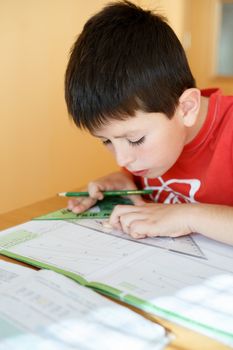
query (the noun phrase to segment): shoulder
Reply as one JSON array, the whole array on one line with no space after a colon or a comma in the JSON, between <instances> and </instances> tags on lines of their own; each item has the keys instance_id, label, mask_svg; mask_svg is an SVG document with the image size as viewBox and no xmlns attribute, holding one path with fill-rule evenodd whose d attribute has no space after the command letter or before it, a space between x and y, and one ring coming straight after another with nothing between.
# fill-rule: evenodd
<instances>
[{"instance_id":1,"label":"shoulder","mask_svg":"<svg viewBox=\"0 0 233 350\"><path fill-rule=\"evenodd\" d=\"M233 162L233 96L224 96L219 89L213 94L215 94L214 98L210 97L210 103L209 110L213 112L213 119L215 120L214 125L213 132L213 136L218 144L219 144L219 148L223 151L227 153L229 152L229 156L228 161Z\"/></svg>"},{"instance_id":2,"label":"shoulder","mask_svg":"<svg viewBox=\"0 0 233 350\"><path fill-rule=\"evenodd\" d=\"M224 96L220 89L204 89L206 90L201 90L202 96L208 97L209 99L207 118L211 120L211 124L214 130L219 131L224 129L228 134L233 134L233 96Z\"/></svg>"},{"instance_id":3,"label":"shoulder","mask_svg":"<svg viewBox=\"0 0 233 350\"><path fill-rule=\"evenodd\" d=\"M233 96L230 95L228 96L223 95L220 89L216 88L211 88L209 89L205 89L201 90L201 95L209 98L209 102L208 113L212 114L216 114L216 117L220 118L221 117L230 116L228 117L233 117Z\"/></svg>"}]
</instances>

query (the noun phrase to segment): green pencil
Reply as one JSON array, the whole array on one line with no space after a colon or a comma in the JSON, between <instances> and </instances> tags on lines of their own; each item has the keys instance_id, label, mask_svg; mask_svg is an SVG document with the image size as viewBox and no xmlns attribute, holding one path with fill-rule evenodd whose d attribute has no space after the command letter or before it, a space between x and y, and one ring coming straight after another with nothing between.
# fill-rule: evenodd
<instances>
[{"instance_id":1,"label":"green pencil","mask_svg":"<svg viewBox=\"0 0 233 350\"><path fill-rule=\"evenodd\" d=\"M145 189L143 190L124 190L108 191L104 191L102 192L104 196L120 196L133 195L150 194L154 193L152 189ZM57 194L60 196L65 197L87 197L89 196L89 192L62 192Z\"/></svg>"}]
</instances>

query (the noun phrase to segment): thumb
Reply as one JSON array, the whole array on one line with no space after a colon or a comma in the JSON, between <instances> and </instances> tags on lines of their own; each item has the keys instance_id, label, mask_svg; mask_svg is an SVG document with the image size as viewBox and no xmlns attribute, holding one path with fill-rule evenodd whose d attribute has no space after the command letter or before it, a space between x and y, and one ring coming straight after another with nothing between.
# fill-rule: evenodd
<instances>
[{"instance_id":1,"label":"thumb","mask_svg":"<svg viewBox=\"0 0 233 350\"><path fill-rule=\"evenodd\" d=\"M103 195L102 190L103 192L104 188L100 183L96 182L90 182L88 185L88 191L91 198L99 200L102 200L104 196Z\"/></svg>"}]
</instances>

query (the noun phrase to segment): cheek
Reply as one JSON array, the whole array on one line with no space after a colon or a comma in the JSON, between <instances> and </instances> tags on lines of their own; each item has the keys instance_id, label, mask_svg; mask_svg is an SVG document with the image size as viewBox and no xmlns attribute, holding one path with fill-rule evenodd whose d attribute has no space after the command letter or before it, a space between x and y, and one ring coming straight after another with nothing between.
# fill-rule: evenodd
<instances>
[{"instance_id":1,"label":"cheek","mask_svg":"<svg viewBox=\"0 0 233 350\"><path fill-rule=\"evenodd\" d=\"M140 164L146 167L152 167L150 166L157 162L158 154L157 149L158 151L158 144L153 141L154 142L147 142L147 144L142 146L138 148L136 153L137 155L137 159Z\"/></svg>"},{"instance_id":2,"label":"cheek","mask_svg":"<svg viewBox=\"0 0 233 350\"><path fill-rule=\"evenodd\" d=\"M168 168L169 168L174 165L175 161L176 162L180 155L182 151L183 147L183 143L180 142L180 140L172 140L166 148L164 148L164 152L163 154L161 153L162 158L164 163L167 164Z\"/></svg>"},{"instance_id":3,"label":"cheek","mask_svg":"<svg viewBox=\"0 0 233 350\"><path fill-rule=\"evenodd\" d=\"M142 159L144 163L149 165L152 169L152 167L163 169L163 172L168 170L176 161L182 151L184 144L184 138L181 132L178 134L174 134L170 135L168 134L162 137L162 136L155 141L149 143L138 153L138 157Z\"/></svg>"}]
</instances>

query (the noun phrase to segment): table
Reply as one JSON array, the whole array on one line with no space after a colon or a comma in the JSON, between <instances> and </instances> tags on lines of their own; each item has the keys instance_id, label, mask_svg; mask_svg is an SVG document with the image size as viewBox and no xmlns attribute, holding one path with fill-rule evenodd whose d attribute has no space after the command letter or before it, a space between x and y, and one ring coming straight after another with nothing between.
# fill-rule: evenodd
<instances>
[{"instance_id":1,"label":"table","mask_svg":"<svg viewBox=\"0 0 233 350\"><path fill-rule=\"evenodd\" d=\"M124 305L141 314L145 317L150 319L161 324L168 329L169 329L175 334L176 338L172 342L167 348L167 350L216 350L222 350L230 348L212 339L200 334L193 331L167 321L153 315L148 314L142 311L137 310L133 307L123 304ZM53 197L24 207L4 214L0 214L0 230L1 230L20 224L33 218L65 207L67 202L67 198ZM22 265L29 266L25 264L11 259L6 257L0 256L1 259ZM115 300L112 302L116 302ZM32 266L29 267L33 268Z\"/></svg>"}]
</instances>

